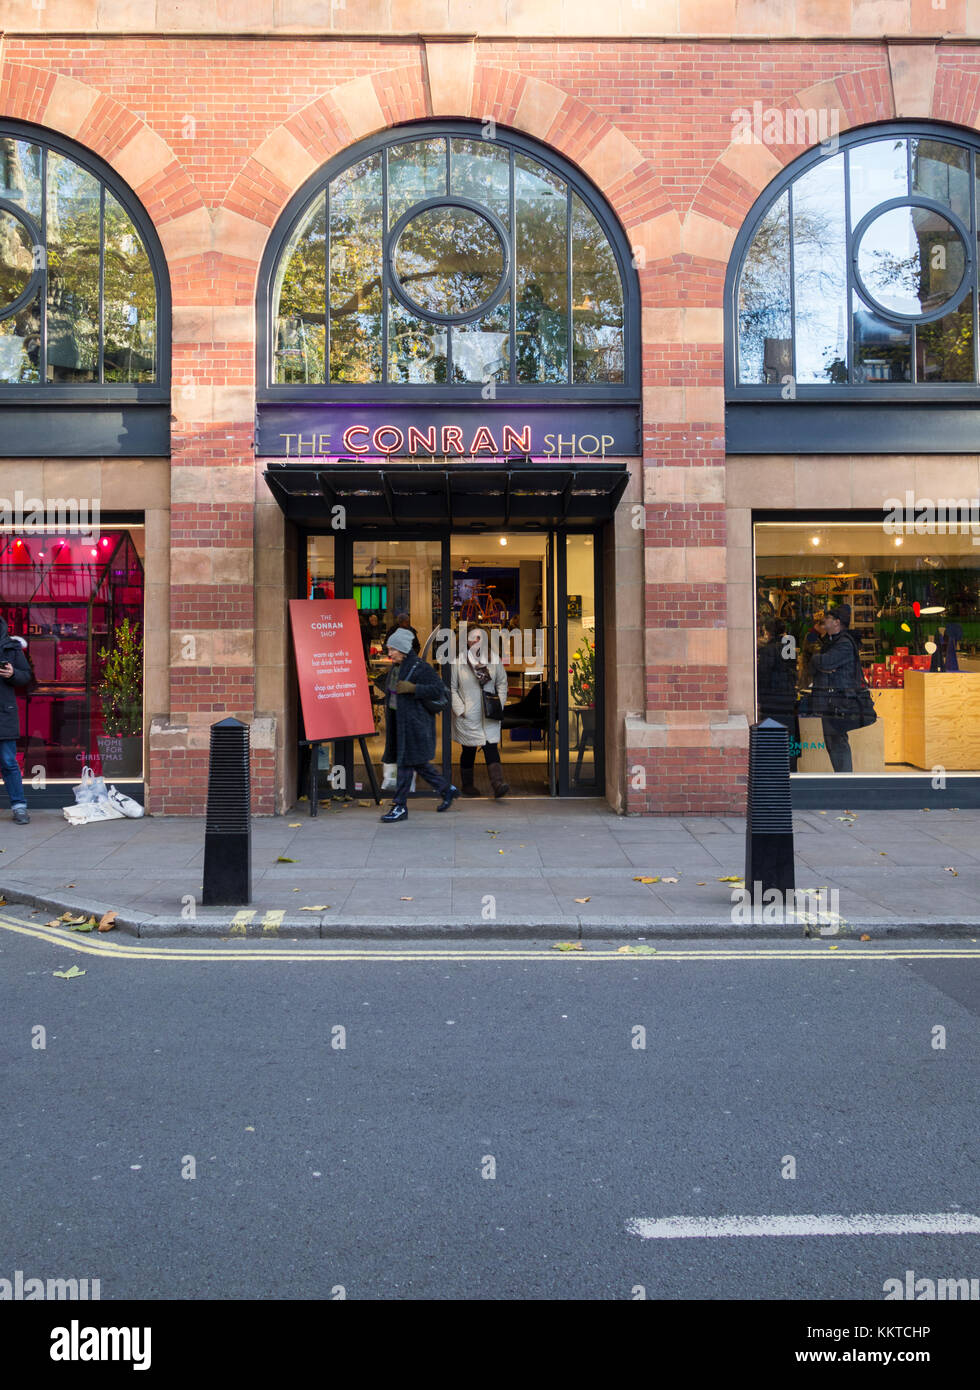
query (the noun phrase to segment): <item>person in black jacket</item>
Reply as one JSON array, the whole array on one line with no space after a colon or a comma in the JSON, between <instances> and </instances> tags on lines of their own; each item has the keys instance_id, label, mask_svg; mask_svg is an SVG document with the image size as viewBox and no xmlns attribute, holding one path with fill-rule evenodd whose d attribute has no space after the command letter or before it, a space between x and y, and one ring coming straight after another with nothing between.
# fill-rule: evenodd
<instances>
[{"instance_id":1,"label":"person in black jacket","mask_svg":"<svg viewBox=\"0 0 980 1390\"><path fill-rule=\"evenodd\" d=\"M407 800L414 773L433 786L442 798L437 811L447 811L461 790L439 773L432 763L436 747L435 716L423 703L427 699L449 705L449 693L437 672L412 651L413 635L409 627L399 627L392 632L388 640L388 653L400 661L397 680L389 697L395 713L398 775L392 808L380 818L383 823L393 823L407 818Z\"/></svg>"},{"instance_id":2,"label":"person in black jacket","mask_svg":"<svg viewBox=\"0 0 980 1390\"><path fill-rule=\"evenodd\" d=\"M824 740L835 772L849 772L853 771L852 754L848 738L849 730L860 726L860 722L839 711L857 707L857 697L863 683L858 643L849 630L850 608L847 604L828 609L824 620L826 633L820 650L812 656L813 686L811 700L811 713L821 717Z\"/></svg>"},{"instance_id":3,"label":"person in black jacket","mask_svg":"<svg viewBox=\"0 0 980 1390\"><path fill-rule=\"evenodd\" d=\"M21 771L17 759L17 740L20 734L19 714L15 692L16 688L29 686L32 676L23 648L10 634L6 620L0 617L0 769L10 801L14 821L18 824L28 824L30 819L24 794Z\"/></svg>"},{"instance_id":4,"label":"person in black jacket","mask_svg":"<svg viewBox=\"0 0 980 1390\"><path fill-rule=\"evenodd\" d=\"M786 727L789 733L791 770L796 771L799 745L799 730L796 711L797 693L797 669L795 643L784 641L787 626L781 619L767 619L764 625L768 640L758 649L758 696L760 720L770 719Z\"/></svg>"}]
</instances>

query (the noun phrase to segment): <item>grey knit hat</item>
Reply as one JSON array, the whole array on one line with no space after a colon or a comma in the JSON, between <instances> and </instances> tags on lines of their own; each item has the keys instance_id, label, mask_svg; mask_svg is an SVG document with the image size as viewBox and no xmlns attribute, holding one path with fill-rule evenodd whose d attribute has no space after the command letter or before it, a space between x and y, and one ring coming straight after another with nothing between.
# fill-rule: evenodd
<instances>
[{"instance_id":1,"label":"grey knit hat","mask_svg":"<svg viewBox=\"0 0 980 1390\"><path fill-rule=\"evenodd\" d=\"M403 654L407 654L412 650L414 639L412 631L407 628L396 628L387 639L387 646L394 649Z\"/></svg>"}]
</instances>

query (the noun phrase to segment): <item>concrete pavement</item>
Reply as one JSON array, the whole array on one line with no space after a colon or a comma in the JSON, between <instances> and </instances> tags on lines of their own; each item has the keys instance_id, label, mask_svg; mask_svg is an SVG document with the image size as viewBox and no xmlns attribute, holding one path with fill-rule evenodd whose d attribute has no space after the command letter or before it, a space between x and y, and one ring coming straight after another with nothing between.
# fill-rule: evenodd
<instances>
[{"instance_id":1,"label":"concrete pavement","mask_svg":"<svg viewBox=\"0 0 980 1390\"><path fill-rule=\"evenodd\" d=\"M116 927L140 936L417 937L583 938L802 937L804 921L739 923L732 920L732 878L745 873L745 824L741 818L629 818L617 816L599 801L508 800L457 802L449 813L437 815L433 800L414 802L407 822L382 826L375 805L354 800L310 817L305 802L285 816L252 820L252 905L247 909L201 907L204 819L150 817L71 827L57 810L36 810L27 828L0 820L0 890L8 900L51 911L117 912ZM819 934L980 936L980 811L802 812L795 816L796 889L837 889L839 925L832 920Z\"/></svg>"}]
</instances>

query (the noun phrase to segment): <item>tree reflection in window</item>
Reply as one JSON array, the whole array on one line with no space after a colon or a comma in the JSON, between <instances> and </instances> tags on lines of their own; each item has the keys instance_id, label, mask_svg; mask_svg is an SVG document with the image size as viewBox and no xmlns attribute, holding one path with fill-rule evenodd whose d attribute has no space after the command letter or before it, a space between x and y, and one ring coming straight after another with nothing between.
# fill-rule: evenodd
<instances>
[{"instance_id":1,"label":"tree reflection in window","mask_svg":"<svg viewBox=\"0 0 980 1390\"><path fill-rule=\"evenodd\" d=\"M622 384L626 381L624 293L617 257L594 211L564 177L501 137L494 139L448 134L398 139L334 175L300 213L278 256L271 283L273 340L272 381L278 384L429 384L497 382L508 385ZM319 325L326 317L326 343L321 350Z\"/></svg>"},{"instance_id":2,"label":"tree reflection in window","mask_svg":"<svg viewBox=\"0 0 980 1390\"><path fill-rule=\"evenodd\" d=\"M0 133L0 385L30 384L146 383L156 381L157 301L155 281L147 249L128 212L101 179L67 155L43 144Z\"/></svg>"},{"instance_id":3,"label":"tree reflection in window","mask_svg":"<svg viewBox=\"0 0 980 1390\"><path fill-rule=\"evenodd\" d=\"M842 140L844 148L814 155L798 175L780 184L771 201L761 211L739 267L736 285L735 380L741 386L826 386L976 382L977 163L980 153L969 136L940 138L923 134L863 134Z\"/></svg>"}]
</instances>

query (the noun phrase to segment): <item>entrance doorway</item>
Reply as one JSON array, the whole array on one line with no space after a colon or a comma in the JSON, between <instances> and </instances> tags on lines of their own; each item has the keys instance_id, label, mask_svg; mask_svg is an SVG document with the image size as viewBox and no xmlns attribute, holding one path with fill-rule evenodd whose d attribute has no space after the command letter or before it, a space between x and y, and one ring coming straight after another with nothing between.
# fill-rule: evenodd
<instances>
[{"instance_id":1,"label":"entrance doorway","mask_svg":"<svg viewBox=\"0 0 980 1390\"><path fill-rule=\"evenodd\" d=\"M451 685L453 660L465 649L466 627L481 626L507 672L507 695L498 746L511 796L598 796L604 792L602 733L602 622L599 572L600 532L529 531L413 533L307 534L304 597L354 598L361 620L361 636L375 708L375 732L367 741L368 754L377 768L382 764L385 745L384 678L389 668L384 641L403 614L416 635L422 658L438 666L446 684ZM360 794L369 783L358 747L338 746L321 754L321 796L330 795L329 768L339 763L347 768L342 783ZM459 785L461 745L454 739L452 718L440 719L442 769ZM481 753L476 770L476 785L486 794L489 788Z\"/></svg>"}]
</instances>

